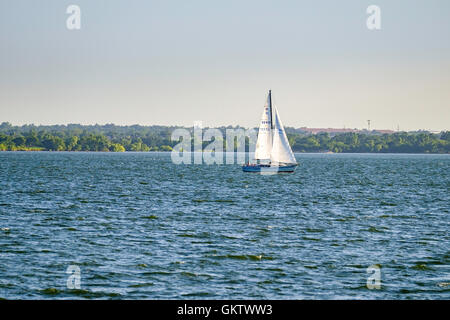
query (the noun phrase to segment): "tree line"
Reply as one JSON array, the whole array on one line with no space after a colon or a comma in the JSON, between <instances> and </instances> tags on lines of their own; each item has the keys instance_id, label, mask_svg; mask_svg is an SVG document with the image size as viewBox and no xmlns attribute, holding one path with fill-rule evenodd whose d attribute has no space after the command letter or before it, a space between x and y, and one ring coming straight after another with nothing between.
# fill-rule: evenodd
<instances>
[{"instance_id":1,"label":"tree line","mask_svg":"<svg viewBox=\"0 0 450 320\"><path fill-rule=\"evenodd\" d=\"M119 126L111 124L101 125L81 125L77 124L44 126L29 125L15 126L3 121L0 125L0 151L105 151L113 152L136 151L170 151L179 141L171 141L171 134L174 129L182 127L170 126L142 126L138 125L126 126ZM299 129L285 128L291 146L294 152L377 153L450 153L450 132L432 133L423 131L417 132L401 132L390 134L381 134L374 131L330 134L326 133L310 134ZM239 129L233 126L217 128L223 132L228 128ZM208 145L211 141L204 141L204 146Z\"/></svg>"},{"instance_id":2,"label":"tree line","mask_svg":"<svg viewBox=\"0 0 450 320\"><path fill-rule=\"evenodd\" d=\"M376 132L371 134L363 133L342 133L331 136L327 133L321 133L314 135L297 135L288 137L293 150L299 152L315 152L328 151L338 153L434 153L450 153L450 132L446 131L438 134L423 132L417 132L413 133L401 132L390 134L377 134Z\"/></svg>"}]
</instances>

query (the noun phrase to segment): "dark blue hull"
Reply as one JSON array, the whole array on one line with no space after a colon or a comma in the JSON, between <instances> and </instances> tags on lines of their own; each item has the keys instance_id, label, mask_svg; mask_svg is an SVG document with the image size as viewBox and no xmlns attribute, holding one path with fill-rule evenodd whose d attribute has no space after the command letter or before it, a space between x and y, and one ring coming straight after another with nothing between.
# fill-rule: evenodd
<instances>
[{"instance_id":1,"label":"dark blue hull","mask_svg":"<svg viewBox=\"0 0 450 320\"><path fill-rule=\"evenodd\" d=\"M297 164L287 165L277 166L273 166L265 164L248 164L241 167L244 172L266 173L290 173L294 172L297 166Z\"/></svg>"}]
</instances>

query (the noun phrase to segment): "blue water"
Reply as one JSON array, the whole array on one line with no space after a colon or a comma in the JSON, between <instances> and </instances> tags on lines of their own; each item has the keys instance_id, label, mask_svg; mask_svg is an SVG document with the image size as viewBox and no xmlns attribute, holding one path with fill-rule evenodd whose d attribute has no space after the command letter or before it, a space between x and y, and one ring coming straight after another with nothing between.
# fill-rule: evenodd
<instances>
[{"instance_id":1,"label":"blue water","mask_svg":"<svg viewBox=\"0 0 450 320\"><path fill-rule=\"evenodd\" d=\"M98 153L0 152L0 297L10 299L111 299L159 299L163 298L220 299L450 299L450 155L435 155L296 154L300 164L295 174L265 175L243 173L238 165L176 165L171 163L170 153ZM375 264L380 266L381 289L367 289L367 268ZM66 269L72 264L80 268L80 289L68 289Z\"/></svg>"}]
</instances>

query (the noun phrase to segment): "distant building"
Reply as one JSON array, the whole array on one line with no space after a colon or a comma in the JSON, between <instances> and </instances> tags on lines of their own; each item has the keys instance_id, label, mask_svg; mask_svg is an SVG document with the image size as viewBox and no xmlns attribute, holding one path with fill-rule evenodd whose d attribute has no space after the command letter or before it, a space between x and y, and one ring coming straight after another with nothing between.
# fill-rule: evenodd
<instances>
[{"instance_id":1,"label":"distant building","mask_svg":"<svg viewBox=\"0 0 450 320\"><path fill-rule=\"evenodd\" d=\"M330 133L334 134L339 133L347 133L351 132L358 133L364 132L369 133L391 134L396 132L392 130L373 130L369 132L367 129L362 130L358 129L342 128L312 128L302 127L298 129L304 132L313 134L324 133Z\"/></svg>"},{"instance_id":2,"label":"distant building","mask_svg":"<svg viewBox=\"0 0 450 320\"><path fill-rule=\"evenodd\" d=\"M385 134L392 134L396 132L397 131L391 130L372 130L375 132Z\"/></svg>"}]
</instances>

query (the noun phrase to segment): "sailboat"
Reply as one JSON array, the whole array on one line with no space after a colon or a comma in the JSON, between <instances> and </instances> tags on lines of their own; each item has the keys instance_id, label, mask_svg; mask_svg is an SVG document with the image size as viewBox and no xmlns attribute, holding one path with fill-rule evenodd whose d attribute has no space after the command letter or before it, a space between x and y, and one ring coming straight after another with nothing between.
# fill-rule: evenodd
<instances>
[{"instance_id":1,"label":"sailboat","mask_svg":"<svg viewBox=\"0 0 450 320\"><path fill-rule=\"evenodd\" d=\"M272 94L270 89L261 119L255 151L255 160L258 161L254 164L247 163L242 168L244 172L272 172L276 173L281 172L294 172L298 165L289 143L277 109L272 102Z\"/></svg>"}]
</instances>

